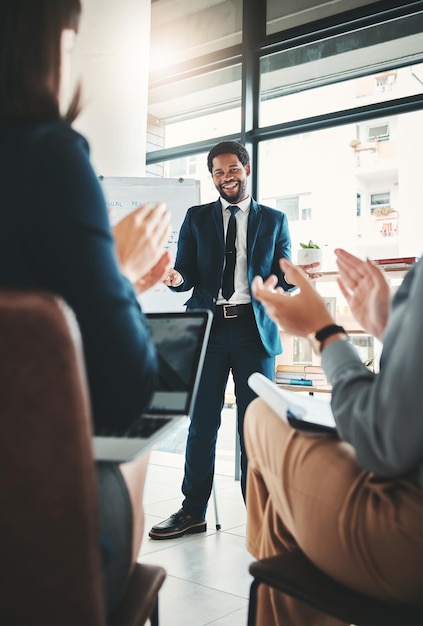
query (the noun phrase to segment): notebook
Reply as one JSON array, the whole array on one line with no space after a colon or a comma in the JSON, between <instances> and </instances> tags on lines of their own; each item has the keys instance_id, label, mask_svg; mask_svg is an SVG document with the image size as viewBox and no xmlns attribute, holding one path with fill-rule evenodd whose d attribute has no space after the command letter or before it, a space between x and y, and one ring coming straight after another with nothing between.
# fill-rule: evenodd
<instances>
[{"instance_id":1,"label":"notebook","mask_svg":"<svg viewBox=\"0 0 423 626\"><path fill-rule=\"evenodd\" d=\"M192 310L187 312L155 313L147 313L146 318L156 350L159 366L159 372L157 384L147 411L137 419L123 435L110 434L93 437L94 458L99 461L111 461L122 462L131 461L146 451L183 418L189 417L193 407L202 370L213 315L207 310Z\"/></svg>"},{"instance_id":2,"label":"notebook","mask_svg":"<svg viewBox=\"0 0 423 626\"><path fill-rule=\"evenodd\" d=\"M282 389L273 382L261 374L256 372L251 375L248 380L249 385L257 395L261 397L279 417L296 429L307 433L316 435L321 434L337 434L336 425L329 400L322 399L292 391Z\"/></svg>"}]
</instances>

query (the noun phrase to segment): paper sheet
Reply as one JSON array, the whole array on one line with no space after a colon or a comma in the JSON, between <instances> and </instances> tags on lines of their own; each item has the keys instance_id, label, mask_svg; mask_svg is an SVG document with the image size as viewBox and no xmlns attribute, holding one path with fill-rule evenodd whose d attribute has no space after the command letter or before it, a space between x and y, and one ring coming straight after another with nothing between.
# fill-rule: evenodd
<instances>
[{"instance_id":1,"label":"paper sheet","mask_svg":"<svg viewBox=\"0 0 423 626\"><path fill-rule=\"evenodd\" d=\"M300 394L296 392L282 389L263 375L256 372L249 377L248 381L249 385L272 409L284 421L301 429L301 423L304 423L304 430L312 430L308 427L323 427L324 430L332 431L336 430L335 420L332 411L329 400L322 399L318 399L313 396Z\"/></svg>"}]
</instances>

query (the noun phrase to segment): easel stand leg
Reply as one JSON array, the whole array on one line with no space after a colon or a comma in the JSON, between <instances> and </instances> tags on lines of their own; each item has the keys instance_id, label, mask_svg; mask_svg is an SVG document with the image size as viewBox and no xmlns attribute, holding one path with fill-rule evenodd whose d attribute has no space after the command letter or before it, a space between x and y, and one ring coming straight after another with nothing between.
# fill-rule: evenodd
<instances>
[{"instance_id":1,"label":"easel stand leg","mask_svg":"<svg viewBox=\"0 0 423 626\"><path fill-rule=\"evenodd\" d=\"M218 510L217 499L215 484L215 481L213 481L213 485L212 489L214 506L215 515L216 529L216 530L220 530L221 529L221 525L220 523Z\"/></svg>"}]
</instances>

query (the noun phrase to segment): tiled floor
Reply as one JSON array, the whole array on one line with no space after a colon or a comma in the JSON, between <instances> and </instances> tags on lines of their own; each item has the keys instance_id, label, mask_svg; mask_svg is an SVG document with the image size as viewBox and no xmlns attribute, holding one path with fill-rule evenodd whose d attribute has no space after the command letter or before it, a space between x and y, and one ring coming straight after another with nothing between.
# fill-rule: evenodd
<instances>
[{"instance_id":1,"label":"tiled floor","mask_svg":"<svg viewBox=\"0 0 423 626\"><path fill-rule=\"evenodd\" d=\"M222 528L217 532L213 496L209 503L207 518L208 532L173 540L157 541L149 539L148 532L152 525L166 518L180 508L182 497L180 488L183 476L184 452L187 428L186 422L151 452L145 496L146 530L139 561L161 565L167 570L167 577L160 593L160 626L245 626L247 622L247 610L250 579L248 566L252 559L245 547L245 529L246 515L239 482L234 479L235 421L235 410L227 407L223 412L217 450L215 483L218 517Z\"/></svg>"}]
</instances>

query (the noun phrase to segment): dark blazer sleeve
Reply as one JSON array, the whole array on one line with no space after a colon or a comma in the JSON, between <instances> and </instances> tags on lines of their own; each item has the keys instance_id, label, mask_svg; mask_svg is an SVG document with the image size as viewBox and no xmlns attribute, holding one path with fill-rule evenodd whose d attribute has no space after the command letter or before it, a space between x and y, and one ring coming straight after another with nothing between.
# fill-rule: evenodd
<instances>
[{"instance_id":1,"label":"dark blazer sleeve","mask_svg":"<svg viewBox=\"0 0 423 626\"><path fill-rule=\"evenodd\" d=\"M47 131L33 141L27 170L28 189L32 190L25 207L22 248L30 272L22 281L26 286L49 290L62 296L74 311L81 329L95 427L99 433L105 428L123 432L135 417L141 414L148 405L155 384L157 368L155 350L151 343L147 325L132 286L120 272L115 253L113 237L101 188L89 162L88 146L83 138L69 128L65 127L60 130Z\"/></svg>"},{"instance_id":2,"label":"dark blazer sleeve","mask_svg":"<svg viewBox=\"0 0 423 626\"><path fill-rule=\"evenodd\" d=\"M190 207L188 210L180 230L177 253L175 263L175 269L180 272L184 280L183 284L173 290L177 291L186 291L194 287L193 294L186 303L188 308L204 308L213 311L220 286L224 260L223 220L220 201L212 203Z\"/></svg>"}]
</instances>

